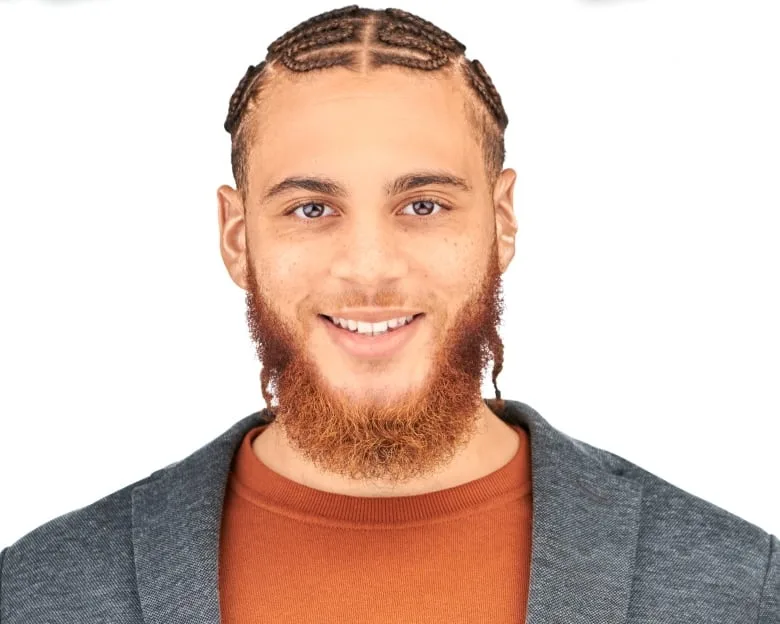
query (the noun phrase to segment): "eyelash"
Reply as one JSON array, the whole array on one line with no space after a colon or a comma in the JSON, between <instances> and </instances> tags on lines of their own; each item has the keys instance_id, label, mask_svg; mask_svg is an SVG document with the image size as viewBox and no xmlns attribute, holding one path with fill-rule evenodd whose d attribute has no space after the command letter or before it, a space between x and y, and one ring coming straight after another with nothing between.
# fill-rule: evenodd
<instances>
[{"instance_id":1,"label":"eyelash","mask_svg":"<svg viewBox=\"0 0 780 624\"><path fill-rule=\"evenodd\" d=\"M429 202L439 206L444 210L451 211L452 207L448 204L436 198L428 197L420 197L411 200L404 205L403 208L415 203L422 202ZM284 213L285 216L290 216L297 210L308 205L315 205L331 207L327 204L323 202L313 201L307 201L296 205ZM299 219L300 221L312 223L322 219L324 217L322 216L315 218L309 218L303 217ZM419 218L432 217L442 213L440 211L429 215L403 215L406 216L415 216Z\"/></svg>"}]
</instances>

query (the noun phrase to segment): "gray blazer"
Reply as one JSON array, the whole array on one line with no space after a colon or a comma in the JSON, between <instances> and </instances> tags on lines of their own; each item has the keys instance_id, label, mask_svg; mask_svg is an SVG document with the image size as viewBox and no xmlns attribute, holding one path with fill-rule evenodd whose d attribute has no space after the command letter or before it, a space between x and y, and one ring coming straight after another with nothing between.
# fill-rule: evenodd
<instances>
[{"instance_id":1,"label":"gray blazer","mask_svg":"<svg viewBox=\"0 0 780 624\"><path fill-rule=\"evenodd\" d=\"M504 421L524 426L529 431L532 456L533 510L532 555L527 620L529 624L716 623L780 624L780 542L778 538L716 506L683 491L618 456L563 434L523 402L508 401ZM60 516L35 529L0 553L0 623L5 624L219 624L218 545L224 490L232 458L245 432L267 420L266 410L248 416L191 455L85 507Z\"/></svg>"}]
</instances>

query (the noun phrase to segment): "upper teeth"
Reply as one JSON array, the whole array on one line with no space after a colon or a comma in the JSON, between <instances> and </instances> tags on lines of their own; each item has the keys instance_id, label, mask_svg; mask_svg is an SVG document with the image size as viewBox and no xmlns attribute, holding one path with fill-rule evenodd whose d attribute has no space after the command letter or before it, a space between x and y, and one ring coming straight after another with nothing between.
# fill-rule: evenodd
<instances>
[{"instance_id":1,"label":"upper teeth","mask_svg":"<svg viewBox=\"0 0 780 624\"><path fill-rule=\"evenodd\" d=\"M376 323L358 321L336 317L328 317L336 324L345 329L358 333L371 335L385 332L389 329L394 329L412 321L415 315L411 315L406 317L401 317Z\"/></svg>"}]
</instances>

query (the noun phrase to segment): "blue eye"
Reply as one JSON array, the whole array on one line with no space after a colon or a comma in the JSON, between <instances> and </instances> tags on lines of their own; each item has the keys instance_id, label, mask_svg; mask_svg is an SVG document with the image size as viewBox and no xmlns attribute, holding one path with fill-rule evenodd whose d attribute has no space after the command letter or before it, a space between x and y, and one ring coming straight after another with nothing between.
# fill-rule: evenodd
<instances>
[{"instance_id":1,"label":"blue eye","mask_svg":"<svg viewBox=\"0 0 780 624\"><path fill-rule=\"evenodd\" d=\"M296 213L298 210L303 209L310 207L314 207L314 210L304 211L303 213L305 217L304 220L317 220L327 206L323 204L314 202L307 202L309 203L302 204L294 208L294 209L287 213L288 214Z\"/></svg>"},{"instance_id":2,"label":"blue eye","mask_svg":"<svg viewBox=\"0 0 780 624\"><path fill-rule=\"evenodd\" d=\"M422 199L420 200L416 200L405 206L405 209L411 206L415 216L427 216L434 213L434 208L437 206L442 209L446 209L443 205L436 201L427 199ZM422 210L422 215L416 212L417 209Z\"/></svg>"}]
</instances>

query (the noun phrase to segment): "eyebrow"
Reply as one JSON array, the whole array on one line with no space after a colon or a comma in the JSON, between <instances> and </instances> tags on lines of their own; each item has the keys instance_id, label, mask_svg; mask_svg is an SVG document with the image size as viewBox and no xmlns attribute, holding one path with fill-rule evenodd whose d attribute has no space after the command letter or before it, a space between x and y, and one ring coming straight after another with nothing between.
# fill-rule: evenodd
<instances>
[{"instance_id":1,"label":"eyebrow","mask_svg":"<svg viewBox=\"0 0 780 624\"><path fill-rule=\"evenodd\" d=\"M443 171L417 171L400 176L384 187L386 195L396 195L413 189L431 185L450 186L465 191L470 191L471 187L466 180L456 175ZM348 193L344 187L334 180L324 177L306 177L294 176L289 177L274 185L265 194L262 201L267 201L273 197L293 189L299 189L339 197L346 197Z\"/></svg>"},{"instance_id":2,"label":"eyebrow","mask_svg":"<svg viewBox=\"0 0 780 624\"><path fill-rule=\"evenodd\" d=\"M451 186L464 191L469 191L472 189L464 178L445 172L438 171L421 171L403 175L397 178L390 184L385 187L385 191L387 195L393 195L402 193L417 188L430 185L434 185Z\"/></svg>"}]
</instances>

